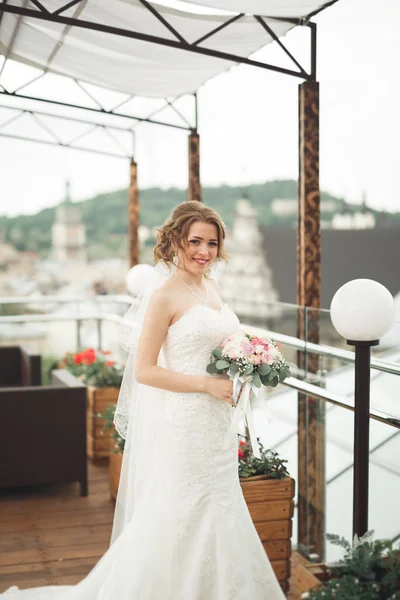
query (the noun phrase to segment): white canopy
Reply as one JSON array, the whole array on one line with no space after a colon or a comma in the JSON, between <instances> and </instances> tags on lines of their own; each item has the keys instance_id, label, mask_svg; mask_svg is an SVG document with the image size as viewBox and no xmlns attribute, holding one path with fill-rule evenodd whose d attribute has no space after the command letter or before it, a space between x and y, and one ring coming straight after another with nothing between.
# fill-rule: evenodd
<instances>
[{"instance_id":1,"label":"white canopy","mask_svg":"<svg viewBox=\"0 0 400 600\"><path fill-rule=\"evenodd\" d=\"M69 25L5 12L1 23L0 34L0 52L9 58L41 69L128 94L151 97L177 96L184 93L193 93L209 79L233 66L235 61L203 55L164 44L160 45L149 40L137 39ZM61 18L68 17L157 37L179 44L179 37L138 0L115 0L108 2L101 0L83 0L60 14ZM247 15L230 24L202 42L197 46L243 57L247 57L255 51L272 42L272 37L253 16ZM178 2L178 6L188 7L188 12L152 3L150 4L190 45L231 19L235 13L217 14L202 14L190 12L190 4ZM322 4L308 0L192 0L192 5L205 5L232 11L245 11L252 10L265 15L303 16ZM295 25L266 17L265 21L278 37L283 36ZM52 13L68 2L57 0L42 0L42 4ZM33 4L20 0L14 0L13 5L32 8Z\"/></svg>"},{"instance_id":2,"label":"white canopy","mask_svg":"<svg viewBox=\"0 0 400 600\"><path fill-rule=\"evenodd\" d=\"M228 11L257 15L264 15L272 17L282 17L303 19L326 6L332 3L313 0L182 0L183 2Z\"/></svg>"}]
</instances>

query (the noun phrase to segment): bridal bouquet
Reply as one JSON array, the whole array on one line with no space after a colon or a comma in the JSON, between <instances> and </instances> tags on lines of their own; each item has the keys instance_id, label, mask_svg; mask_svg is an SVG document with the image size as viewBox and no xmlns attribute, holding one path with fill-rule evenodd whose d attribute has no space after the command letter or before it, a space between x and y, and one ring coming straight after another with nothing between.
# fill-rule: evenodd
<instances>
[{"instance_id":1,"label":"bridal bouquet","mask_svg":"<svg viewBox=\"0 0 400 600\"><path fill-rule=\"evenodd\" d=\"M207 372L211 374L228 374L232 379L236 376L239 381L243 382L249 377L252 381L252 385L259 389L262 385L275 387L286 378L290 376L289 364L278 349L276 342L270 339L253 336L243 331L238 331L227 338L220 347L212 351L210 363L207 367ZM234 401L236 399L234 389Z\"/></svg>"},{"instance_id":2,"label":"bridal bouquet","mask_svg":"<svg viewBox=\"0 0 400 600\"><path fill-rule=\"evenodd\" d=\"M268 338L261 338L239 330L227 338L220 347L213 350L207 369L207 373L218 375L227 374L233 381L233 400L236 405L236 412L229 430L225 446L231 437L235 433L239 419L243 417L248 426L254 454L259 459L259 455L257 440L255 435L251 410L251 396L257 397L262 386L269 386L274 387L291 375L289 365L278 348L276 342Z\"/></svg>"}]
</instances>

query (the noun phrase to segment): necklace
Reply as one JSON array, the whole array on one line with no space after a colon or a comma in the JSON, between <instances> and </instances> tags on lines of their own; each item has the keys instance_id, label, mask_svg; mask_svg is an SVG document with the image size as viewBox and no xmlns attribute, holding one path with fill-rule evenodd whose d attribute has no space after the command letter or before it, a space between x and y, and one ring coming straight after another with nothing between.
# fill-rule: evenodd
<instances>
[{"instance_id":1,"label":"necklace","mask_svg":"<svg viewBox=\"0 0 400 600\"><path fill-rule=\"evenodd\" d=\"M208 297L208 290L207 285L205 289L206 294L205 299L201 298L192 288L192 287L187 284L178 274L176 271L175 273L178 278L190 291L202 304L206 306L207 305Z\"/></svg>"}]
</instances>

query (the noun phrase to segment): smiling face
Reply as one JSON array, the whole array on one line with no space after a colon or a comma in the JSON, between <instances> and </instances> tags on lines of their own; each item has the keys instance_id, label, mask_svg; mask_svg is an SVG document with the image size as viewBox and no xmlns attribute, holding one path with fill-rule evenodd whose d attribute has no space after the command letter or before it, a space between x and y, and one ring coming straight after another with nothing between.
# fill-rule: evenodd
<instances>
[{"instance_id":1,"label":"smiling face","mask_svg":"<svg viewBox=\"0 0 400 600\"><path fill-rule=\"evenodd\" d=\"M218 232L217 227L213 224L207 223L200 221L196 221L189 227L188 236L183 247L178 250L179 265L182 269L195 275L201 275L206 273L216 258L218 253Z\"/></svg>"}]
</instances>

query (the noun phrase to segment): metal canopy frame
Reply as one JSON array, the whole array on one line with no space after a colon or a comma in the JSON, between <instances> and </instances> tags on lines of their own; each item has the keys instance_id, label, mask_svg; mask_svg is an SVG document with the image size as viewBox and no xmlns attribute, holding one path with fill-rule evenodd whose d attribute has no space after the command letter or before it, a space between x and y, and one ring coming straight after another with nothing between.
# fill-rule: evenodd
<instances>
[{"instance_id":1,"label":"metal canopy frame","mask_svg":"<svg viewBox=\"0 0 400 600\"><path fill-rule=\"evenodd\" d=\"M136 116L118 110L133 98L131 95L108 111L95 96L86 89L81 81L68 77L72 81L89 97L96 107L70 103L21 93L22 90L48 73L50 65L56 55L69 28L76 27L124 37L175 48L181 50L252 66L302 79L316 81L316 43L317 27L309 18L339 0L332 0L303 19L275 18L273 19L307 27L310 32L310 72L307 72L274 32L263 17L254 14L254 18L279 46L292 62L295 68L289 69L241 56L215 50L199 45L243 17L244 13L234 15L209 33L190 43L166 20L148 0L140 0L141 4L175 36L175 40L147 34L128 29L113 27L105 24L88 21L79 18L80 4L83 9L83 0L71 0L51 13L39 0L25 0L22 6L13 5L7 0L2 0L0 7L0 27L2 18L5 13L15 14L19 16L0 72L0 94L13 100L36 101L66 108L90 112L93 117L100 115L121 118L136 122L126 131L133 131L136 124L149 123L189 131L197 131L198 125L197 95L193 94L194 104L194 119L191 123L174 105L182 96L172 99L165 98L165 105L145 117ZM1 82L1 76L7 61L11 57L13 48L21 22L24 17L32 18L60 24L65 26L49 57L47 67L42 73L13 90L7 90ZM153 118L168 106L180 117L180 124ZM45 143L81 150L92 151L75 145L73 141L62 143L55 138L53 142L43 141ZM94 127L103 127L109 134L113 128L99 121L87 122ZM0 136L38 142L42 141L26 137L8 135L0 131ZM78 7L74 17L67 17L64 13L74 6ZM33 115L44 115L35 109L28 110L20 109ZM107 152L95 151L99 153L124 158L124 155ZM79 121L76 117L62 117L62 118ZM61 117L49 114L48 116ZM53 138L57 137L51 132Z\"/></svg>"}]
</instances>

